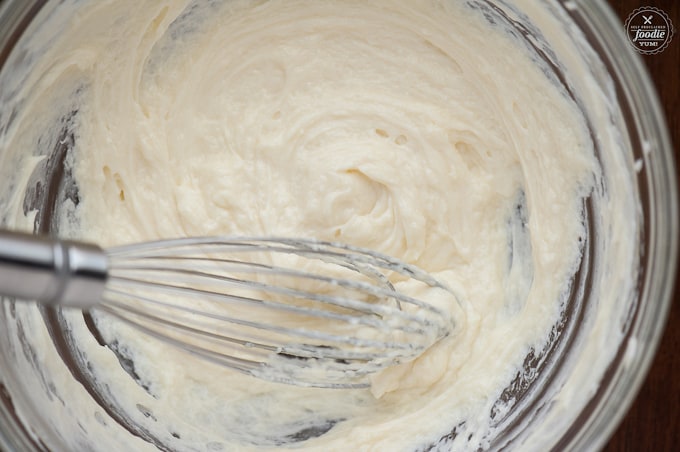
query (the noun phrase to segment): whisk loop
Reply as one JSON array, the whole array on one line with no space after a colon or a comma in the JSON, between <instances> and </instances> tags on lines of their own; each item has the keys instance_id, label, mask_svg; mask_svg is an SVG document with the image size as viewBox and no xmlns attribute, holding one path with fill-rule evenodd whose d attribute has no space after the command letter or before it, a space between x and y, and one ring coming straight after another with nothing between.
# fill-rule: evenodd
<instances>
[{"instance_id":1,"label":"whisk loop","mask_svg":"<svg viewBox=\"0 0 680 452\"><path fill-rule=\"evenodd\" d=\"M433 289L447 290L427 273L381 254L343 244L298 239L192 238L116 248L108 251L111 267L103 308L108 312L150 333L198 355L234 369L270 380L315 387L359 387L367 385L367 376L386 367L415 358L453 329L452 320L442 309L398 291L390 279L415 280Z\"/></svg>"}]
</instances>

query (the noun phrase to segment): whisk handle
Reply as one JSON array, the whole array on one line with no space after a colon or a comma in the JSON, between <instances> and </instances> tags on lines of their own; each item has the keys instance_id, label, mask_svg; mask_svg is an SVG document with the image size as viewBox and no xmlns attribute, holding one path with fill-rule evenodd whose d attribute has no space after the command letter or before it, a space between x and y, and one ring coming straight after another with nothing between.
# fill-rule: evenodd
<instances>
[{"instance_id":1,"label":"whisk handle","mask_svg":"<svg viewBox=\"0 0 680 452\"><path fill-rule=\"evenodd\" d=\"M99 302L107 280L108 259L104 251L95 245L52 239L19 232L0 231L0 294L24 300L35 300L43 304L76 307L86 309L95 305Z\"/></svg>"}]
</instances>

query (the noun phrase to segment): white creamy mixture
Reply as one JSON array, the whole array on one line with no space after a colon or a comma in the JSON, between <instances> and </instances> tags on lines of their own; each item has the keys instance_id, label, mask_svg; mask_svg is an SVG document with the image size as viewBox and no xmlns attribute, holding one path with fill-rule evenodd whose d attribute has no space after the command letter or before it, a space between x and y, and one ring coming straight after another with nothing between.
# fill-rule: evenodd
<instances>
[{"instance_id":1,"label":"white creamy mixture","mask_svg":"<svg viewBox=\"0 0 680 452\"><path fill-rule=\"evenodd\" d=\"M415 362L378 375L371 390L323 390L298 388L256 380L201 362L103 317L97 319L102 334L126 360L127 373L113 352L97 343L77 312L65 314L83 359L95 382L131 423L127 428L114 420L73 377L57 355L40 316L33 306L16 305L16 313L30 332L50 383L26 376L26 383L50 389L35 405L50 415L46 425L60 434L63 449L156 451L154 443L178 450L247 450L285 446L323 450L416 450L449 435L445 448L476 448L494 434L491 415L509 408L496 400L521 370L528 352L542 349L559 315L580 259L584 236L583 199L591 193L600 172L584 120L571 99L502 25L488 23L481 9L451 1L310 1L158 1L121 0L82 2L76 13L68 1L51 17L52 26L35 29L30 76L7 81L17 112L3 139L3 148L50 152L60 141L69 146L67 162L78 190L60 205L59 234L94 241L105 246L153 239L203 235L264 235L314 237L372 248L424 268L460 294L466 319L458 334L439 343ZM44 158L26 153L0 155L3 175L22 188ZM24 206L23 192L1 202L0 219L8 226L32 230L36 211Z\"/></svg>"}]
</instances>

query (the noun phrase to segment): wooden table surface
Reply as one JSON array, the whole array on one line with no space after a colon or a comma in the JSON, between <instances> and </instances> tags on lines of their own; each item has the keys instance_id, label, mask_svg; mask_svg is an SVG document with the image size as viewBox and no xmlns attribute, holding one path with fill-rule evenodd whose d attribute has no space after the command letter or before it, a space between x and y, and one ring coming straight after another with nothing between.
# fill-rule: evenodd
<instances>
[{"instance_id":1,"label":"wooden table surface","mask_svg":"<svg viewBox=\"0 0 680 452\"><path fill-rule=\"evenodd\" d=\"M660 346L646 380L630 410L604 449L604 452L653 452L680 451L680 286L677 278L670 315ZM672 0L610 0L610 4L623 22L634 9L644 6L658 7L667 13L674 25L675 33L668 48L656 55L644 55L643 59L657 87L660 99L664 107L675 151L676 161L680 161L680 34L680 2Z\"/></svg>"}]
</instances>

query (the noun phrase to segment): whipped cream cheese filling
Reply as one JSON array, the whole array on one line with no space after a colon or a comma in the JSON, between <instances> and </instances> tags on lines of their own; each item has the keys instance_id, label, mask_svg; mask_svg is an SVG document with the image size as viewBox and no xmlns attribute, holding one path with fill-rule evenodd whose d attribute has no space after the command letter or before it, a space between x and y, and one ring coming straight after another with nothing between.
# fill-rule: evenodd
<instances>
[{"instance_id":1,"label":"whipped cream cheese filling","mask_svg":"<svg viewBox=\"0 0 680 452\"><path fill-rule=\"evenodd\" d=\"M78 311L62 313L81 363L86 363L88 383L78 382L56 351L43 317L34 306L17 304L14 308L39 356L40 371L26 371L25 387L39 387L34 402L45 414L45 429L60 432L48 446L76 450L266 450L277 447L317 450L424 450L444 437L447 450L483 447L494 434L493 415L510 410L514 400L499 400L532 353L543 348L560 317L586 242L584 203L602 176L585 119L573 99L518 38L477 4L441 0L411 1L259 1L69 1L51 8L28 41L24 75L5 66L0 81L14 116L3 134L0 167L6 186L25 187L54 165L44 154L62 148L65 181L51 227L59 235L97 242L104 246L183 236L226 235L311 237L371 248L421 267L452 288L459 297L463 321L456 334L441 341L416 360L374 375L370 390L330 390L302 388L261 381L201 361L143 335L105 315L94 315L95 328L109 347L101 345ZM5 226L30 230L44 219L20 189L0 195L0 218ZM37 366L20 358L22 369Z\"/></svg>"}]
</instances>

